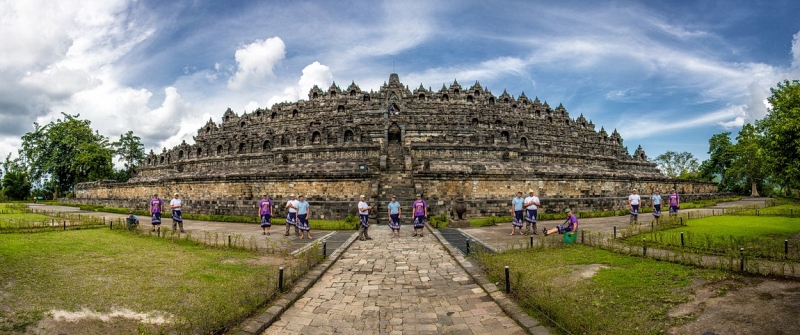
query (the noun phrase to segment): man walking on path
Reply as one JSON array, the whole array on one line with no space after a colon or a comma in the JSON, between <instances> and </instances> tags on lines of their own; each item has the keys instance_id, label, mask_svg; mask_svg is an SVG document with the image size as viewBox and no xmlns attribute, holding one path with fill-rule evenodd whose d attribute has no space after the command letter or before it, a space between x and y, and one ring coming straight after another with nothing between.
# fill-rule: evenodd
<instances>
[{"instance_id":1,"label":"man walking on path","mask_svg":"<svg viewBox=\"0 0 800 335\"><path fill-rule=\"evenodd\" d=\"M513 237L515 229L519 227L519 235L523 235L522 231L523 221L523 207L526 201L522 197L522 192L517 192L515 197L512 201L512 211L511 209L512 217L512 228L511 233L508 235Z\"/></svg>"},{"instance_id":2,"label":"man walking on path","mask_svg":"<svg viewBox=\"0 0 800 335\"><path fill-rule=\"evenodd\" d=\"M174 193L174 198L170 202L170 206L172 213L172 219L173 223L172 227L173 231L177 230L178 226L180 227L180 232L185 233L183 226L182 211L182 201L179 197L179 193Z\"/></svg>"},{"instance_id":3,"label":"man walking on path","mask_svg":"<svg viewBox=\"0 0 800 335\"><path fill-rule=\"evenodd\" d=\"M421 194L416 194L416 200L413 205L413 211L414 219L413 224L414 228L414 232L413 236L418 236L423 237L424 227L424 220L428 215L428 207L426 202L422 199Z\"/></svg>"},{"instance_id":4,"label":"man walking on path","mask_svg":"<svg viewBox=\"0 0 800 335\"><path fill-rule=\"evenodd\" d=\"M680 204L680 196L677 194L675 189L672 189L672 191L668 198L669 202L669 212L670 216L677 215Z\"/></svg>"},{"instance_id":5,"label":"man walking on path","mask_svg":"<svg viewBox=\"0 0 800 335\"><path fill-rule=\"evenodd\" d=\"M295 232L295 236L301 236L298 227L296 226L297 222L297 206L299 202L295 198L295 194L291 194L290 199L286 204L285 208L289 210L286 219L286 229L285 236L290 236L290 227L294 227Z\"/></svg>"},{"instance_id":6,"label":"man walking on path","mask_svg":"<svg viewBox=\"0 0 800 335\"><path fill-rule=\"evenodd\" d=\"M368 221L369 210L373 208L365 201L365 196L360 194L360 200L357 206L358 207L360 222L359 233L359 237L358 237L360 241L371 240L373 239L368 235L369 222Z\"/></svg>"},{"instance_id":7,"label":"man walking on path","mask_svg":"<svg viewBox=\"0 0 800 335\"><path fill-rule=\"evenodd\" d=\"M270 235L271 223L271 217L272 203L271 199L269 199L267 194L262 194L262 199L259 203L258 208L258 214L261 220L262 235Z\"/></svg>"},{"instance_id":8,"label":"man walking on path","mask_svg":"<svg viewBox=\"0 0 800 335\"><path fill-rule=\"evenodd\" d=\"M540 204L540 199L534 195L534 191L531 189L529 189L529 196L524 199L525 203L524 205L526 208L526 213L525 217L526 223L525 235L529 235L531 234L538 235L537 229L538 207Z\"/></svg>"},{"instance_id":9,"label":"man walking on path","mask_svg":"<svg viewBox=\"0 0 800 335\"><path fill-rule=\"evenodd\" d=\"M158 193L154 193L152 198L149 204L150 209L152 229L151 232L160 231L161 219L161 215L163 208L163 201L158 197Z\"/></svg>"},{"instance_id":10,"label":"man walking on path","mask_svg":"<svg viewBox=\"0 0 800 335\"><path fill-rule=\"evenodd\" d=\"M402 213L402 209L400 204L396 200L396 196L392 196L391 201L388 205L389 222L389 226L392 230L392 238L396 233L399 238L400 236L400 217Z\"/></svg>"},{"instance_id":11,"label":"man walking on path","mask_svg":"<svg viewBox=\"0 0 800 335\"><path fill-rule=\"evenodd\" d=\"M631 194L628 198L629 207L631 216L630 217L630 223L633 224L634 222L638 224L638 216L641 198L638 194L636 189L634 189Z\"/></svg>"},{"instance_id":12,"label":"man walking on path","mask_svg":"<svg viewBox=\"0 0 800 335\"><path fill-rule=\"evenodd\" d=\"M296 228L300 230L300 239L302 239L307 235L308 239L312 239L310 232L310 224L308 218L310 215L310 205L305 199L304 195L300 195L299 200L297 204L297 219Z\"/></svg>"},{"instance_id":13,"label":"man walking on path","mask_svg":"<svg viewBox=\"0 0 800 335\"><path fill-rule=\"evenodd\" d=\"M659 219L661 211L661 198L660 191L656 188L655 193L655 194L651 196L652 206L652 213L654 217L656 224L658 224Z\"/></svg>"}]
</instances>

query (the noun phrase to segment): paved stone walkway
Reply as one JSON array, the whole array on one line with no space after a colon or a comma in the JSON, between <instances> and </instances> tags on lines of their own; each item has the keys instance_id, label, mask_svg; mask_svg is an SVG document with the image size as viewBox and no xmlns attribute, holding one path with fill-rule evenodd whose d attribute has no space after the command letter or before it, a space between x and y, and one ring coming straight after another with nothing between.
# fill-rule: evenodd
<instances>
[{"instance_id":1,"label":"paved stone walkway","mask_svg":"<svg viewBox=\"0 0 800 335\"><path fill-rule=\"evenodd\" d=\"M411 225L404 225L401 230L403 238L391 238L389 228L385 225L378 226L373 225L370 230L373 241L356 241L314 286L266 330L263 334L450 334L526 334L523 330L476 284L428 231L423 238L411 237L412 229Z\"/></svg>"}]
</instances>

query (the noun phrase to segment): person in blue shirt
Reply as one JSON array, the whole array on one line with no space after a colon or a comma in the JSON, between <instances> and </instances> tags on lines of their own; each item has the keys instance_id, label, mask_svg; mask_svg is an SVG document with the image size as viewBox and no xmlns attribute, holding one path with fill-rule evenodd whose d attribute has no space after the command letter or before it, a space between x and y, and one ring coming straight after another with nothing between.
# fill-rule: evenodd
<instances>
[{"instance_id":1,"label":"person in blue shirt","mask_svg":"<svg viewBox=\"0 0 800 335\"><path fill-rule=\"evenodd\" d=\"M523 208L525 201L522 196L522 192L517 192L515 197L512 201L512 228L510 236L513 236L516 228L519 228L519 235L523 235L522 229L523 225Z\"/></svg>"},{"instance_id":2,"label":"person in blue shirt","mask_svg":"<svg viewBox=\"0 0 800 335\"><path fill-rule=\"evenodd\" d=\"M395 237L395 232L399 238L400 236L400 217L402 212L401 205L396 200L396 196L391 196L391 202L387 205L389 217L389 226L392 230L392 237Z\"/></svg>"},{"instance_id":3,"label":"person in blue shirt","mask_svg":"<svg viewBox=\"0 0 800 335\"><path fill-rule=\"evenodd\" d=\"M654 216L655 222L657 225L659 220L661 209L661 198L660 191L656 188L655 193L655 194L651 196L652 206L652 215Z\"/></svg>"},{"instance_id":4,"label":"person in blue shirt","mask_svg":"<svg viewBox=\"0 0 800 335\"><path fill-rule=\"evenodd\" d=\"M304 239L307 234L308 239L312 239L312 236L310 234L310 224L308 218L310 215L310 205L305 199L304 195L300 195L298 198L299 201L297 205L297 217L298 219L297 223L297 227L301 232L300 239Z\"/></svg>"}]
</instances>

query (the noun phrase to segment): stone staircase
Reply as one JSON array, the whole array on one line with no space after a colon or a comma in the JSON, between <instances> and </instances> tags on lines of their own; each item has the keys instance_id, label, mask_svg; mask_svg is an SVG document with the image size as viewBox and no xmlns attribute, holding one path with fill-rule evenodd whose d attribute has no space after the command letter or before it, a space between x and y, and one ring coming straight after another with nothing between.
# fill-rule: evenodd
<instances>
[{"instance_id":1,"label":"stone staircase","mask_svg":"<svg viewBox=\"0 0 800 335\"><path fill-rule=\"evenodd\" d=\"M389 172L382 175L379 181L378 193L376 199L373 199L373 205L377 210L373 211L377 214L381 224L385 224L386 211L387 209L386 205L390 202L393 195L397 197L397 201L401 203L405 211L410 211L411 206L415 198L415 186L411 172Z\"/></svg>"},{"instance_id":2,"label":"stone staircase","mask_svg":"<svg viewBox=\"0 0 800 335\"><path fill-rule=\"evenodd\" d=\"M387 163L387 170L391 172L400 172L405 170L405 156L404 151L402 147L399 143L392 143L388 146Z\"/></svg>"}]
</instances>

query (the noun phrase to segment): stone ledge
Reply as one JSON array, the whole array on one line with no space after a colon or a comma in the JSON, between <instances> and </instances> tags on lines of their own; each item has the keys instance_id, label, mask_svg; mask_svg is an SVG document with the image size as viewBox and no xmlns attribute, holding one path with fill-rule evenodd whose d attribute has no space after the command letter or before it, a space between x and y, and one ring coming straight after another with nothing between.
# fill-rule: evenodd
<instances>
[{"instance_id":1,"label":"stone ledge","mask_svg":"<svg viewBox=\"0 0 800 335\"><path fill-rule=\"evenodd\" d=\"M332 253L328 259L324 260L307 272L297 281L291 291L280 295L265 312L250 317L245 320L235 329L239 331L234 335L257 335L262 333L272 324L308 290L312 286L322 277L336 260L350 247L357 237L357 233L355 231L343 244Z\"/></svg>"},{"instance_id":2,"label":"stone ledge","mask_svg":"<svg viewBox=\"0 0 800 335\"><path fill-rule=\"evenodd\" d=\"M465 271L475 283L485 291L506 314L518 323L522 328L527 330L529 334L542 335L549 335L552 333L538 321L532 318L526 313L508 296L500 290L485 277L479 267L475 266L467 259L454 247L444 239L438 231L426 223L426 227L438 240Z\"/></svg>"}]
</instances>

